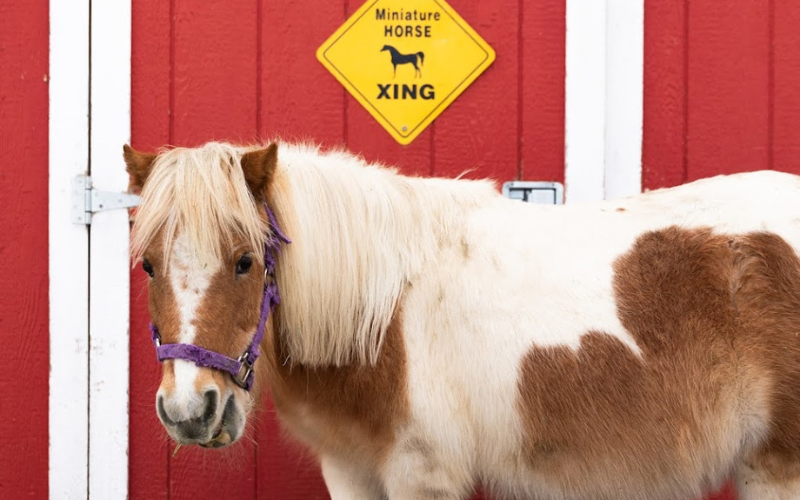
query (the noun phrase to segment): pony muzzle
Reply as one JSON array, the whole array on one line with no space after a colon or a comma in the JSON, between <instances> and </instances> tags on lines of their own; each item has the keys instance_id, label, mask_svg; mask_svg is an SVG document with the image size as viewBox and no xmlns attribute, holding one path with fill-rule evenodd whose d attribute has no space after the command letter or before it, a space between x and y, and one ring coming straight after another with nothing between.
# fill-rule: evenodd
<instances>
[{"instance_id":1,"label":"pony muzzle","mask_svg":"<svg viewBox=\"0 0 800 500\"><path fill-rule=\"evenodd\" d=\"M202 388L187 387L185 377L176 377L160 388L156 397L156 407L158 416L171 438L181 445L195 444L210 448L216 448L232 444L243 435L245 420L244 406L237 398L247 398L246 394L229 382L219 385L217 379L222 378L222 374L213 373L213 370L205 369L208 373L203 373L201 379L213 378L213 383L204 383ZM165 373L165 379L171 378Z\"/></svg>"}]
</instances>

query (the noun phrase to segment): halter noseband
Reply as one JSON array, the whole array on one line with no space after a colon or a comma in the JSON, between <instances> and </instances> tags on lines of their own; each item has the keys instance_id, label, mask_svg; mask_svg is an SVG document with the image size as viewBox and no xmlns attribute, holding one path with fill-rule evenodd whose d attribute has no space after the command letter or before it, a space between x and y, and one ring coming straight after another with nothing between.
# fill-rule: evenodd
<instances>
[{"instance_id":1,"label":"halter noseband","mask_svg":"<svg viewBox=\"0 0 800 500\"><path fill-rule=\"evenodd\" d=\"M150 327L158 361L162 362L166 359L181 359L193 362L198 366L212 368L229 373L236 384L248 391L251 389L254 378L254 364L260 354L259 345L263 337L267 319L270 313L280 301L279 291L274 279L275 265L281 242L288 244L292 242L280 229L273 213L265 203L265 207L274 236L268 239L265 245L264 259L265 263L265 283L259 323L254 336L248 348L236 359L203 348L192 344L162 344L160 335L156 326L151 323ZM273 278L267 283L267 277Z\"/></svg>"}]
</instances>

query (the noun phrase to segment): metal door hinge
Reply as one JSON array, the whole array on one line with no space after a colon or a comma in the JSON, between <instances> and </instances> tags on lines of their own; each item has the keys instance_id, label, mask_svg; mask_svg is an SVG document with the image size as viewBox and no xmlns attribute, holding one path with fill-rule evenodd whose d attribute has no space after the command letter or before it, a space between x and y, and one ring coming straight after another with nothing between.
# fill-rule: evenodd
<instances>
[{"instance_id":1,"label":"metal door hinge","mask_svg":"<svg viewBox=\"0 0 800 500\"><path fill-rule=\"evenodd\" d=\"M504 183L502 190L503 195L509 198L537 204L554 204L558 205L563 204L563 184L556 182L522 181L511 181Z\"/></svg>"},{"instance_id":2,"label":"metal door hinge","mask_svg":"<svg viewBox=\"0 0 800 500\"><path fill-rule=\"evenodd\" d=\"M92 188L92 180L90 176L81 175L72 178L72 223L90 225L92 221L92 214L102 211L117 209L125 209L138 206L140 202L140 197L132 194L117 192L100 191Z\"/></svg>"}]
</instances>

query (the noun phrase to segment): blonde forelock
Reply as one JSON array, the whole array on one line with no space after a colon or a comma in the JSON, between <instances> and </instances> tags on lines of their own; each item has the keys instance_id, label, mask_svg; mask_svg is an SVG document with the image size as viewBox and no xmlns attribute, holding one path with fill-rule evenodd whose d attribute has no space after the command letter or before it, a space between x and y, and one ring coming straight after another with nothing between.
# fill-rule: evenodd
<instances>
[{"instance_id":1,"label":"blonde forelock","mask_svg":"<svg viewBox=\"0 0 800 500\"><path fill-rule=\"evenodd\" d=\"M184 235L199 259L208 262L220 261L224 249L240 239L244 240L257 258L262 259L268 228L246 183L240 162L242 149L228 144L212 142L198 148L175 148L161 153L156 160L142 190L142 202L136 214L132 232L131 252L134 262L138 261L160 234L163 239L163 261L168 264L171 246L178 234Z\"/></svg>"}]
</instances>

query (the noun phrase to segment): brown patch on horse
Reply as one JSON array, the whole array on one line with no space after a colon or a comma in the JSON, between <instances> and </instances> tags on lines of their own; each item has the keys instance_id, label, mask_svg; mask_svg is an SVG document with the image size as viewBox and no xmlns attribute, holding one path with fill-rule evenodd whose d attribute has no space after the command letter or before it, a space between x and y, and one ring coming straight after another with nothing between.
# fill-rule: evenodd
<instances>
[{"instance_id":1,"label":"brown patch on horse","mask_svg":"<svg viewBox=\"0 0 800 500\"><path fill-rule=\"evenodd\" d=\"M163 258L163 238L160 233L148 249L144 256L152 265L154 272L154 277L150 278L148 283L149 309L151 322L158 327L163 343L177 343L181 324L179 309L172 287L170 276L171 268L167 268Z\"/></svg>"},{"instance_id":2,"label":"brown patch on horse","mask_svg":"<svg viewBox=\"0 0 800 500\"><path fill-rule=\"evenodd\" d=\"M156 154L138 152L128 145L126 143L123 147L123 154L126 165L126 170L129 175L129 191L136 193L140 191L146 179L150 172L153 163L157 156Z\"/></svg>"},{"instance_id":3,"label":"brown patch on horse","mask_svg":"<svg viewBox=\"0 0 800 500\"><path fill-rule=\"evenodd\" d=\"M179 310L171 284L169 268L165 269L163 258L162 240L159 236L144 257L149 260L154 270L154 277L149 279L148 288L150 319L158 328L162 343L177 343L181 326ZM172 394L175 388L174 360L165 360L162 364L162 378L159 386L168 394Z\"/></svg>"},{"instance_id":4,"label":"brown patch on horse","mask_svg":"<svg viewBox=\"0 0 800 500\"><path fill-rule=\"evenodd\" d=\"M162 377L159 388L163 390L166 394L171 395L176 388L174 369L174 360L169 359L162 362Z\"/></svg>"},{"instance_id":5,"label":"brown patch on horse","mask_svg":"<svg viewBox=\"0 0 800 500\"><path fill-rule=\"evenodd\" d=\"M409 417L409 406L407 386L407 360L403 337L402 310L398 308L385 335L383 346L375 364L312 368L292 363L280 341L274 334L267 337L264 345L268 368L266 375L273 399L285 426L296 436L317 452L335 455L344 458L380 462L385 459L395 441L395 432ZM280 315L276 309L275 323L279 323ZM273 324L274 331L282 330Z\"/></svg>"},{"instance_id":6,"label":"brown patch on horse","mask_svg":"<svg viewBox=\"0 0 800 500\"><path fill-rule=\"evenodd\" d=\"M235 271L236 263L245 252L241 251L227 252L223 259L223 265L212 277L196 312L195 326L197 332L193 344L235 359L245 351L252 339L259 321L260 310L264 289L264 264L254 261L248 273L238 276Z\"/></svg>"},{"instance_id":7,"label":"brown patch on horse","mask_svg":"<svg viewBox=\"0 0 800 500\"><path fill-rule=\"evenodd\" d=\"M675 227L643 234L630 251L615 262L614 290L619 318L642 352L640 358L616 338L601 332L587 332L577 352L565 347L532 348L520 365L518 409L525 429L524 454L531 468L577 495L592 493L596 498L643 497L698 493L697 489L712 489L728 474L733 462L749 452L790 454L800 460L800 312L800 262L791 247L775 234L757 233L738 236L716 235L710 230L684 230Z\"/></svg>"},{"instance_id":8,"label":"brown patch on horse","mask_svg":"<svg viewBox=\"0 0 800 500\"><path fill-rule=\"evenodd\" d=\"M194 389L197 394L204 394L208 387L215 387L221 390L228 384L233 384L231 377L228 373L216 369L200 367L194 379ZM240 353L233 356L235 359Z\"/></svg>"},{"instance_id":9,"label":"brown patch on horse","mask_svg":"<svg viewBox=\"0 0 800 500\"><path fill-rule=\"evenodd\" d=\"M739 264L742 270L736 301L739 325L743 332L750 332L753 340L741 346L742 355L766 372L771 382L767 391L770 403L769 431L763 444L746 459L780 481L800 478L800 372L800 261L794 249L779 236L769 233L754 233L743 240L742 247L750 257Z\"/></svg>"}]
</instances>

